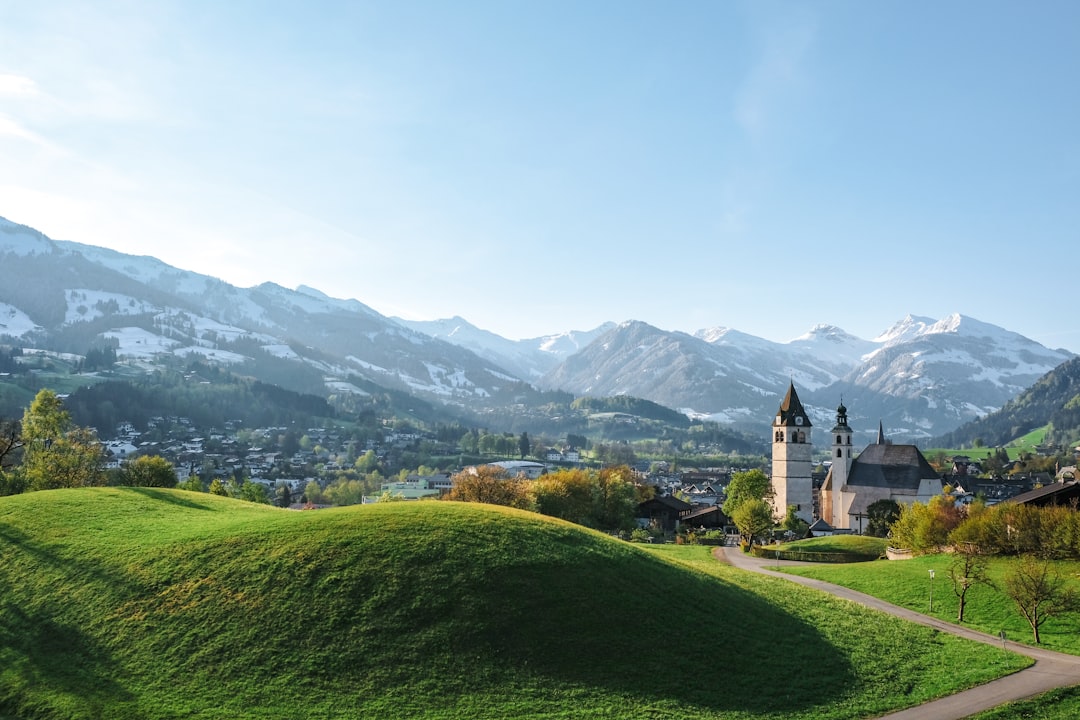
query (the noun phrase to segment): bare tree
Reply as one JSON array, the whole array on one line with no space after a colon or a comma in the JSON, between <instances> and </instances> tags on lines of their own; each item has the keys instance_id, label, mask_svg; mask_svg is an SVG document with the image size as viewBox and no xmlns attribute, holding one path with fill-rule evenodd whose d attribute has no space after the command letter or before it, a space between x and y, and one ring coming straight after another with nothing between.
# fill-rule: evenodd
<instances>
[{"instance_id":1,"label":"bare tree","mask_svg":"<svg viewBox=\"0 0 1080 720\"><path fill-rule=\"evenodd\" d=\"M1035 643L1040 644L1040 628L1047 620L1075 611L1077 607L1077 596L1075 590L1069 586L1047 559L1039 559L1032 555L1024 555L1005 579L1005 591L1031 626Z\"/></svg>"},{"instance_id":2,"label":"bare tree","mask_svg":"<svg viewBox=\"0 0 1080 720\"><path fill-rule=\"evenodd\" d=\"M973 586L981 584L993 588L993 583L987 573L987 559L976 544L964 542L956 545L952 561L948 569L953 591L958 599L958 622L963 623L967 600L967 593Z\"/></svg>"}]
</instances>

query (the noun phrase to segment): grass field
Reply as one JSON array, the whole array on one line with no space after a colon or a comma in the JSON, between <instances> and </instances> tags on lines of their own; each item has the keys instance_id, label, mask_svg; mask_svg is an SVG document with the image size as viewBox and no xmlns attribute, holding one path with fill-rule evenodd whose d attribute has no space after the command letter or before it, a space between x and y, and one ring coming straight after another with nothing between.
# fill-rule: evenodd
<instances>
[{"instance_id":1,"label":"grass field","mask_svg":"<svg viewBox=\"0 0 1080 720\"><path fill-rule=\"evenodd\" d=\"M828 553L854 553L862 555L883 555L886 549L887 542L885 539L868 536L852 535L836 535L811 538L783 544L783 548L787 550L797 550Z\"/></svg>"},{"instance_id":2,"label":"grass field","mask_svg":"<svg viewBox=\"0 0 1080 720\"><path fill-rule=\"evenodd\" d=\"M959 601L953 590L948 571L952 558L948 555L930 555L902 561L880 561L855 565L790 566L781 569L786 572L816 578L854 589L886 600L894 604L938 617L943 620L956 622ZM995 635L1005 630L1007 640L1031 644L1033 639L1030 627L1001 588L1005 574L1016 560L1011 558L994 558L990 560L989 573L997 587L975 586L969 591L964 625ZM1080 656L1080 615L1050 619L1041 629L1042 647ZM1059 573L1080 588L1080 561L1061 561L1056 564ZM933 590L933 610L929 609ZM934 569L934 579L930 578L930 569Z\"/></svg>"},{"instance_id":3,"label":"grass field","mask_svg":"<svg viewBox=\"0 0 1080 720\"><path fill-rule=\"evenodd\" d=\"M1006 452L1010 460L1016 460L1022 453L1035 454L1037 446L1042 444L1050 426L1043 426L1010 441L1003 448ZM956 455L965 455L975 460L984 459L996 451L996 448L989 447L960 449L950 448L930 448L921 450L927 458L935 457L939 454L944 454L947 458Z\"/></svg>"},{"instance_id":4,"label":"grass field","mask_svg":"<svg viewBox=\"0 0 1080 720\"><path fill-rule=\"evenodd\" d=\"M861 718L923 701L1023 667L1026 659L889 618L775 578L759 577L716 563L704 546L644 548L538 515L489 506L417 502L294 512L184 491L98 488L41 492L0 499L0 716L27 718L368 718Z\"/></svg>"}]
</instances>

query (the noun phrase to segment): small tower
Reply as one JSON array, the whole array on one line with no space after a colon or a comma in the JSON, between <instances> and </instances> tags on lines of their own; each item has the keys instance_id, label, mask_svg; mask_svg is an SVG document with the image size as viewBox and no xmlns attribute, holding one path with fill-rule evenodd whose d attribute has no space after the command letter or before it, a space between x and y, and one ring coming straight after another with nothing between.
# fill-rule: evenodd
<instances>
[{"instance_id":1,"label":"small tower","mask_svg":"<svg viewBox=\"0 0 1080 720\"><path fill-rule=\"evenodd\" d=\"M775 493L774 506L777 515L782 519L790 505L796 506L796 515L808 523L813 522L813 512L811 423L791 383L773 423L772 462L772 485Z\"/></svg>"},{"instance_id":2,"label":"small tower","mask_svg":"<svg viewBox=\"0 0 1080 720\"><path fill-rule=\"evenodd\" d=\"M834 528L850 528L850 520L844 500L844 492L850 472L852 461L852 431L848 424L847 415L847 410L842 401L837 409L836 424L831 431L832 442L831 451L831 523Z\"/></svg>"}]
</instances>

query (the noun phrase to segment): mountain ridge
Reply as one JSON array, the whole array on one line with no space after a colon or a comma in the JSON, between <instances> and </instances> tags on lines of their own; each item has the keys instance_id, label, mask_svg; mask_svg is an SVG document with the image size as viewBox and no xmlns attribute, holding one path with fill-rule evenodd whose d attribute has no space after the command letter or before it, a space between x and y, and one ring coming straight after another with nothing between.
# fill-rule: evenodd
<instances>
[{"instance_id":1,"label":"mountain ridge","mask_svg":"<svg viewBox=\"0 0 1080 720\"><path fill-rule=\"evenodd\" d=\"M880 420L898 437L922 438L948 431L973 418L993 412L1073 353L1047 348L1017 333L954 312L940 320L910 314L868 341L833 325L821 324L783 344L720 325L690 333L666 330L635 320L515 341L478 328L459 316L437 321L414 321L385 317L357 299L339 300L305 284L291 290L270 282L242 289L208 275L178 269L149 256L134 256L69 241L54 241L34 229L0 218L0 246L10 278L0 289L0 334L25 343L44 342L68 352L83 352L95 343L112 343L132 363L168 356L202 358L251 370L270 362L303 368L304 392L320 382L325 393L366 393L360 380L473 413L543 402L544 392L641 397L698 418L762 432L789 382L795 382L816 424L826 425L842 397L858 430L873 432Z\"/></svg>"}]
</instances>

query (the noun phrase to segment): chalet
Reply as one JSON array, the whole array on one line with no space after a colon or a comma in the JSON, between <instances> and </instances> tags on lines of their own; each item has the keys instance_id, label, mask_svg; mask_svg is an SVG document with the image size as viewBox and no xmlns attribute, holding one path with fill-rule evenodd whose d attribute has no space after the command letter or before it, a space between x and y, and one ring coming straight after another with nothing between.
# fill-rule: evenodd
<instances>
[{"instance_id":1,"label":"chalet","mask_svg":"<svg viewBox=\"0 0 1080 720\"><path fill-rule=\"evenodd\" d=\"M639 504L635 516L640 526L645 527L653 526L666 531L674 531L678 529L683 514L693 509L693 505L672 496L658 496Z\"/></svg>"},{"instance_id":2,"label":"chalet","mask_svg":"<svg viewBox=\"0 0 1080 720\"><path fill-rule=\"evenodd\" d=\"M1064 482L1052 483L1019 494L1005 501L1009 503L1031 505L1039 507L1052 506L1060 506L1075 507L1080 504L1080 481L1072 480Z\"/></svg>"}]
</instances>

